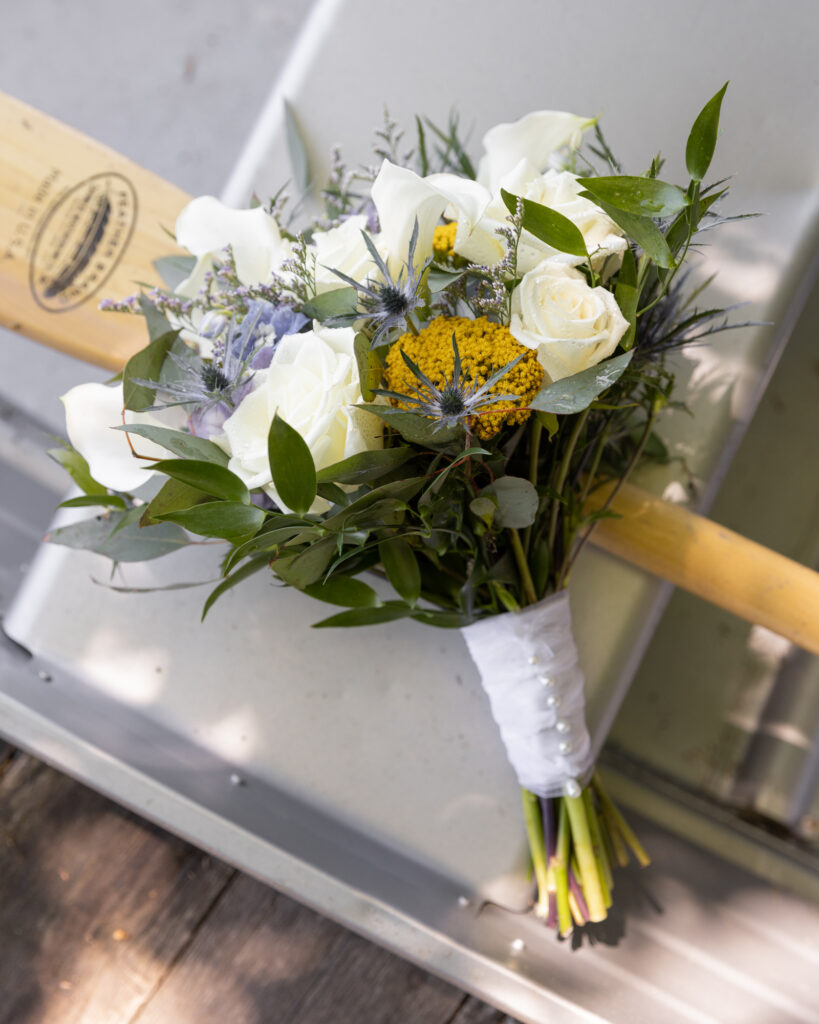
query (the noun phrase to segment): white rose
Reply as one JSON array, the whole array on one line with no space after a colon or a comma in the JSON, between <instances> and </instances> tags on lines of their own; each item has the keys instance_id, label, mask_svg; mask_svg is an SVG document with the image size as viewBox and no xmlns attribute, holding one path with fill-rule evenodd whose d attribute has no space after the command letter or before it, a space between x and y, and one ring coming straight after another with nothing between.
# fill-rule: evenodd
<instances>
[{"instance_id":1,"label":"white rose","mask_svg":"<svg viewBox=\"0 0 819 1024\"><path fill-rule=\"evenodd\" d=\"M477 180L493 194L497 193L502 179L517 166L522 159L526 159L539 171L543 170L556 150L564 146L575 149L581 144L583 132L595 123L595 119L586 118L566 112L550 111L534 111L515 122L496 125L487 132L483 139L484 155L479 164Z\"/></svg>"},{"instance_id":2,"label":"white rose","mask_svg":"<svg viewBox=\"0 0 819 1024\"><path fill-rule=\"evenodd\" d=\"M619 264L627 244L619 227L595 204L579 195L583 188L572 173L550 169L542 175L529 160L524 159L501 181L500 187L513 194L551 208L571 220L580 230L596 271L605 265L608 273L613 272ZM467 233L459 223L454 249L456 253L474 262L490 265L497 263L505 255L505 242L496 232L506 225L508 212L499 191L488 204L482 217ZM517 254L518 273L526 274L547 256L555 254L556 250L530 233L523 232ZM573 262L581 262L580 258L573 258Z\"/></svg>"},{"instance_id":3,"label":"white rose","mask_svg":"<svg viewBox=\"0 0 819 1024\"><path fill-rule=\"evenodd\" d=\"M337 269L361 284L369 276L373 276L375 269L372 257L362 236L362 231L367 229L367 218L361 214L349 218L336 227L326 232L320 231L314 233L311 248L316 258L315 277L317 295L346 286L345 282L332 271Z\"/></svg>"},{"instance_id":4,"label":"white rose","mask_svg":"<svg viewBox=\"0 0 819 1024\"><path fill-rule=\"evenodd\" d=\"M382 447L381 420L355 406L362 401L357 364L353 350L354 332L351 328L333 329L320 327L316 321L312 331L282 338L279 342L269 369L258 371L254 378L254 388L225 422L223 443L230 457L229 468L251 488L261 487L279 504L284 507L272 483L266 441L275 412L304 437L318 470L360 452ZM328 506L320 497L310 511L320 511Z\"/></svg>"},{"instance_id":5,"label":"white rose","mask_svg":"<svg viewBox=\"0 0 819 1024\"><path fill-rule=\"evenodd\" d=\"M65 408L67 433L72 446L87 460L92 477L102 485L118 491L129 492L147 482L152 473L144 468L151 463L134 457L125 432L113 428L124 424L144 423L169 426L148 413L123 412L124 404L122 383L112 386L96 383L86 383L74 387L62 397ZM167 458L168 451L146 439L132 435L131 440L136 451L151 458Z\"/></svg>"},{"instance_id":6,"label":"white rose","mask_svg":"<svg viewBox=\"0 0 819 1024\"><path fill-rule=\"evenodd\" d=\"M629 326L612 293L601 287L591 288L582 274L558 256L544 261L525 275L513 294L510 332L520 343L537 352L538 360L552 381L563 379L595 365L612 354Z\"/></svg>"}]
</instances>

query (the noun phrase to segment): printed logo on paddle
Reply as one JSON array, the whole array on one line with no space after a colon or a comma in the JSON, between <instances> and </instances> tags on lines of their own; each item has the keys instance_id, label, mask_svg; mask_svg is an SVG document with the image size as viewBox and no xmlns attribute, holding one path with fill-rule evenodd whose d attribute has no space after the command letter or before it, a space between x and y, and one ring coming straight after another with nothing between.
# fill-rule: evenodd
<instances>
[{"instance_id":1,"label":"printed logo on paddle","mask_svg":"<svg viewBox=\"0 0 819 1024\"><path fill-rule=\"evenodd\" d=\"M121 173L105 172L91 176L68 190L49 209L38 228L34 239L29 270L30 291L38 305L49 312L65 312L90 299L111 275L125 252L134 229L137 212L137 195L132 185Z\"/></svg>"}]
</instances>

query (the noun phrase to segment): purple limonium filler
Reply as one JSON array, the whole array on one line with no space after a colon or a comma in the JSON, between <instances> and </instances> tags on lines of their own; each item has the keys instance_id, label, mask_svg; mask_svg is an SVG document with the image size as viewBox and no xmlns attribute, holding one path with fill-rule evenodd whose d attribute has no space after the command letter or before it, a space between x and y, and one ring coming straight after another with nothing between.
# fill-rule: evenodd
<instances>
[{"instance_id":1,"label":"purple limonium filler","mask_svg":"<svg viewBox=\"0 0 819 1024\"><path fill-rule=\"evenodd\" d=\"M233 320L215 311L209 312L203 319L199 333L214 341L212 358L204 359L192 349L182 348L171 350L159 381L136 380L155 391L157 400L153 410L176 406L189 406L190 429L195 435L209 438L220 432L224 423L251 388L254 371L269 366L277 343L283 335L296 333L308 322L306 317L286 305L276 305L264 300L251 300L242 320Z\"/></svg>"}]
</instances>

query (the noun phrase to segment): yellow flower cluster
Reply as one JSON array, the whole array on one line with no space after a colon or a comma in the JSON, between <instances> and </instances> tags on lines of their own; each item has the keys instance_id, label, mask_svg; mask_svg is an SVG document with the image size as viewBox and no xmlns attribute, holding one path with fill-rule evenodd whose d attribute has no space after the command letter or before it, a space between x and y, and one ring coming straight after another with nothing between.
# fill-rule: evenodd
<instances>
[{"instance_id":1,"label":"yellow flower cluster","mask_svg":"<svg viewBox=\"0 0 819 1024\"><path fill-rule=\"evenodd\" d=\"M433 240L433 251L438 256L447 256L453 252L457 229L457 222L450 222L450 223L438 226L434 229Z\"/></svg>"},{"instance_id":2,"label":"yellow flower cluster","mask_svg":"<svg viewBox=\"0 0 819 1024\"><path fill-rule=\"evenodd\" d=\"M523 358L492 386L489 393L518 395L516 399L487 404L479 403L477 415L469 417L470 430L481 439L490 439L505 425L524 423L531 413L525 408L541 387L543 373L535 352L519 344L504 326L489 321L484 317L474 319L438 316L416 335L404 334L391 347L386 359L385 376L388 389L401 394L413 394L413 388L419 388L423 393L424 387L401 357L402 349L436 387L442 388L452 380L454 361L452 338L454 333L461 360L462 377L466 384L466 398L483 385L490 376L522 354ZM398 407L413 410L413 405L392 400Z\"/></svg>"}]
</instances>

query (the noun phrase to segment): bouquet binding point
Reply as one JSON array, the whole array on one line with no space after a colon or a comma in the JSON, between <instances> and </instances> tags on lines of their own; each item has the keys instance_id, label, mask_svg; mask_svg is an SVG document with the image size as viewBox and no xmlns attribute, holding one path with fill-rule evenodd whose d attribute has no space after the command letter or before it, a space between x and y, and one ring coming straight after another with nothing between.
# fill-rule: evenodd
<instances>
[{"instance_id":1,"label":"bouquet binding point","mask_svg":"<svg viewBox=\"0 0 819 1024\"><path fill-rule=\"evenodd\" d=\"M361 626L402 619L463 631L522 787L524 817L537 890L534 910L563 935L585 922L603 920L612 901L613 866L648 858L594 771L566 589L575 560L617 488L643 459L666 457L654 428L659 414L675 401L671 352L728 326L720 310L697 310L682 267L694 239L727 189L703 184L714 150L724 86L704 107L688 136L686 188L664 181L659 157L640 175L624 175L595 120L544 110L488 131L479 168L472 166L454 118L444 130L418 118L415 155L400 156L402 136L390 122L379 135L380 168L349 171L337 156L320 217L299 230L287 218L285 196L246 211L231 211L209 196L195 200L179 215L175 236L192 258L158 261L169 287L104 306L146 316L151 341L112 385L82 385L65 396L70 446L55 453L85 494L64 504L103 508L97 519L52 531L51 541L97 550L119 562L151 557L185 543L226 542L221 581L205 602L204 615L219 596L254 572L271 571L285 584L341 609L316 624L320 628ZM589 494L614 481L612 492L600 510L586 511ZM368 572L385 576L395 595L385 601L366 580ZM134 493L151 474L154 492L145 498Z\"/></svg>"}]
</instances>

